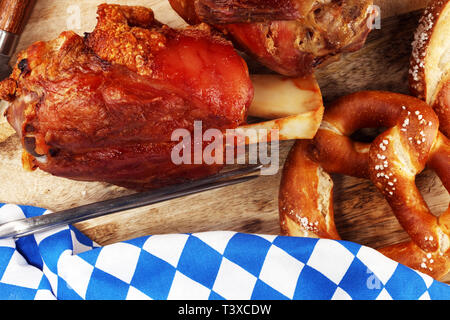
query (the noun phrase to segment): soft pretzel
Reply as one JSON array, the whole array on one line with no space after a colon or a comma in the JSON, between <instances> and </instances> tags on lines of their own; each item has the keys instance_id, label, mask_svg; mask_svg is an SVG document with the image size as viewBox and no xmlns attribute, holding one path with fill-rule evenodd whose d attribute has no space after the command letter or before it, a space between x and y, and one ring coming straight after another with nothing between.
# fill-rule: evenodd
<instances>
[{"instance_id":1,"label":"soft pretzel","mask_svg":"<svg viewBox=\"0 0 450 320\"><path fill-rule=\"evenodd\" d=\"M425 101L432 107L439 117L440 123L440 130L448 137L450 137L450 0L434 0L430 1L421 18L414 39L409 78L411 91L414 95Z\"/></svg>"},{"instance_id":2,"label":"soft pretzel","mask_svg":"<svg viewBox=\"0 0 450 320\"><path fill-rule=\"evenodd\" d=\"M334 220L332 191L333 183L328 173L341 173L353 176L370 179L385 197L403 228L410 235L411 241L380 249L381 252L392 259L439 279L450 271L450 208L438 217L431 213L415 184L415 178L427 165L435 170L446 188L450 191L450 142L438 129L439 124L437 116L425 102L413 97L385 92L366 91L353 94L339 99L326 110L323 123L314 140L298 140L289 155L283 171L279 195L279 206L282 234L293 236L340 239ZM355 142L349 137L356 131L363 128L388 128L370 144Z\"/></svg>"}]
</instances>

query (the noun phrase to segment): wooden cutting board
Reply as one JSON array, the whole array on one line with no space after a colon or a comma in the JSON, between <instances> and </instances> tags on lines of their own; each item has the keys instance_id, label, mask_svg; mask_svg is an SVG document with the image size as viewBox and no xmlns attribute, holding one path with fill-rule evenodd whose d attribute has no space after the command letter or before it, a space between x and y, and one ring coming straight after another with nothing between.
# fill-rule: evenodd
<instances>
[{"instance_id":1,"label":"wooden cutting board","mask_svg":"<svg viewBox=\"0 0 450 320\"><path fill-rule=\"evenodd\" d=\"M278 187L280 179L279 175L262 177L255 181L206 193L79 223L77 227L95 241L103 245L151 234L184 233L218 230L232 230L240 232L271 234L279 234L278 213ZM380 0L375 2L380 6L383 19L380 30L372 32L364 49L356 53L346 55L338 62L318 71L317 76L326 102L345 94L365 89L384 90L407 93L407 72L413 32L417 25L418 13L408 13L423 8L426 0ZM56 210L69 208L131 193L129 190L101 183L75 182L51 176L42 172L27 173L22 170L20 162L20 148L17 136L13 136L0 145L0 202L4 202L38 206ZM343 238L376 248L408 239L408 237L398 224L385 200L370 182L343 176L335 175L335 204L337 225ZM67 0L38 0L36 7L21 39L18 50L25 48L35 41L54 39L62 30L71 29L81 34L92 30L96 22L96 6L104 0L86 0L74 2ZM417 178L418 185L433 212L440 213L447 208L450 197L433 172L426 171ZM173 27L181 27L185 24L173 11L166 0L112 1L108 2L130 5L144 5L152 8L159 20ZM281 144L281 166L282 164L293 142L286 142ZM262 71L260 67L251 62L251 70Z\"/></svg>"}]
</instances>

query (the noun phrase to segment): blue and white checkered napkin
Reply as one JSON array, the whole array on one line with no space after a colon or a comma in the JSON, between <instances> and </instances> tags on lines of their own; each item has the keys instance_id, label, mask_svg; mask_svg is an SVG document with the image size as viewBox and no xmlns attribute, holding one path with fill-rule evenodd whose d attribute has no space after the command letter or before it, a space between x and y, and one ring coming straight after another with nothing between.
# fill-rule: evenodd
<instances>
[{"instance_id":1,"label":"blue and white checkered napkin","mask_svg":"<svg viewBox=\"0 0 450 320\"><path fill-rule=\"evenodd\" d=\"M450 299L450 286L436 281L426 275L419 273L386 258L375 250L352 243L339 241L245 234L233 232L217 232L150 236L102 247L95 244L72 226L16 240L0 240L0 299L49 299L130 300L151 299L163 300L224 299L230 300L331 299ZM12 205L0 205L0 223L47 213L42 209Z\"/></svg>"}]
</instances>

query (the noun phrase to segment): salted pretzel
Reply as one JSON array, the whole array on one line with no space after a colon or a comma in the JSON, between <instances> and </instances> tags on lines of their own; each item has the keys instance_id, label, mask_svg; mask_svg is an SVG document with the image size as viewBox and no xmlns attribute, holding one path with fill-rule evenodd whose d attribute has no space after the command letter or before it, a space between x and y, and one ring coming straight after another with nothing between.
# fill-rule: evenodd
<instances>
[{"instance_id":1,"label":"salted pretzel","mask_svg":"<svg viewBox=\"0 0 450 320\"><path fill-rule=\"evenodd\" d=\"M450 0L430 0L420 19L419 24L414 36L414 40L412 44L413 48L410 65L409 76L410 89L413 95L425 101L432 107L439 117L440 123L440 131L450 138L450 39Z\"/></svg>"},{"instance_id":2,"label":"salted pretzel","mask_svg":"<svg viewBox=\"0 0 450 320\"><path fill-rule=\"evenodd\" d=\"M448 191L450 190L450 141L438 130L439 124L437 116L426 103L416 98L404 95L385 92L367 91L353 94L339 99L326 109L324 120L315 138L311 140L298 140L288 156L283 172L279 195L279 207L281 230L284 235L306 237L340 239L334 220L332 189L333 183L328 173L339 173L372 180L385 197L401 225L410 236L410 241L382 248L379 251L394 260L438 279L450 272L450 208L438 217L432 214L415 184L415 177L427 166L434 169ZM363 128L388 128L371 143L364 143L353 141L350 135Z\"/></svg>"}]
</instances>

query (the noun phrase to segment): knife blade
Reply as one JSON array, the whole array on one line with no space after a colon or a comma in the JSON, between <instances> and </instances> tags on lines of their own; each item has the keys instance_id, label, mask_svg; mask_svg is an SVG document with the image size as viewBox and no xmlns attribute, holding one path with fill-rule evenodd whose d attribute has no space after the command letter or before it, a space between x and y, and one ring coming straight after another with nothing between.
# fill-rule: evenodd
<instances>
[{"instance_id":1,"label":"knife blade","mask_svg":"<svg viewBox=\"0 0 450 320\"><path fill-rule=\"evenodd\" d=\"M39 233L65 225L72 224L116 213L159 203L178 198L237 184L250 181L259 177L259 173L263 167L262 165L251 165L246 167L221 173L205 178L182 184L151 191L134 194L114 199L94 203L46 215L12 221L0 224L0 239L13 238L21 238L35 233Z\"/></svg>"},{"instance_id":2,"label":"knife blade","mask_svg":"<svg viewBox=\"0 0 450 320\"><path fill-rule=\"evenodd\" d=\"M12 71L12 69L9 64L10 58L10 56L3 54L0 53L0 81L4 80L4 79L8 78ZM3 52L1 49L3 43L2 42L0 37L0 52ZM0 31L0 33L3 33L3 31ZM4 51L5 53L6 51L6 50Z\"/></svg>"},{"instance_id":3,"label":"knife blade","mask_svg":"<svg viewBox=\"0 0 450 320\"><path fill-rule=\"evenodd\" d=\"M19 36L4 30L0 30L0 81L4 80L5 78L9 77L10 73L11 73L12 69L9 64L10 58L13 55L18 43Z\"/></svg>"},{"instance_id":4,"label":"knife blade","mask_svg":"<svg viewBox=\"0 0 450 320\"><path fill-rule=\"evenodd\" d=\"M7 60L6 63L3 61L3 57L0 57L0 81L4 80L4 79L8 78L12 71L12 69L9 65Z\"/></svg>"}]
</instances>

